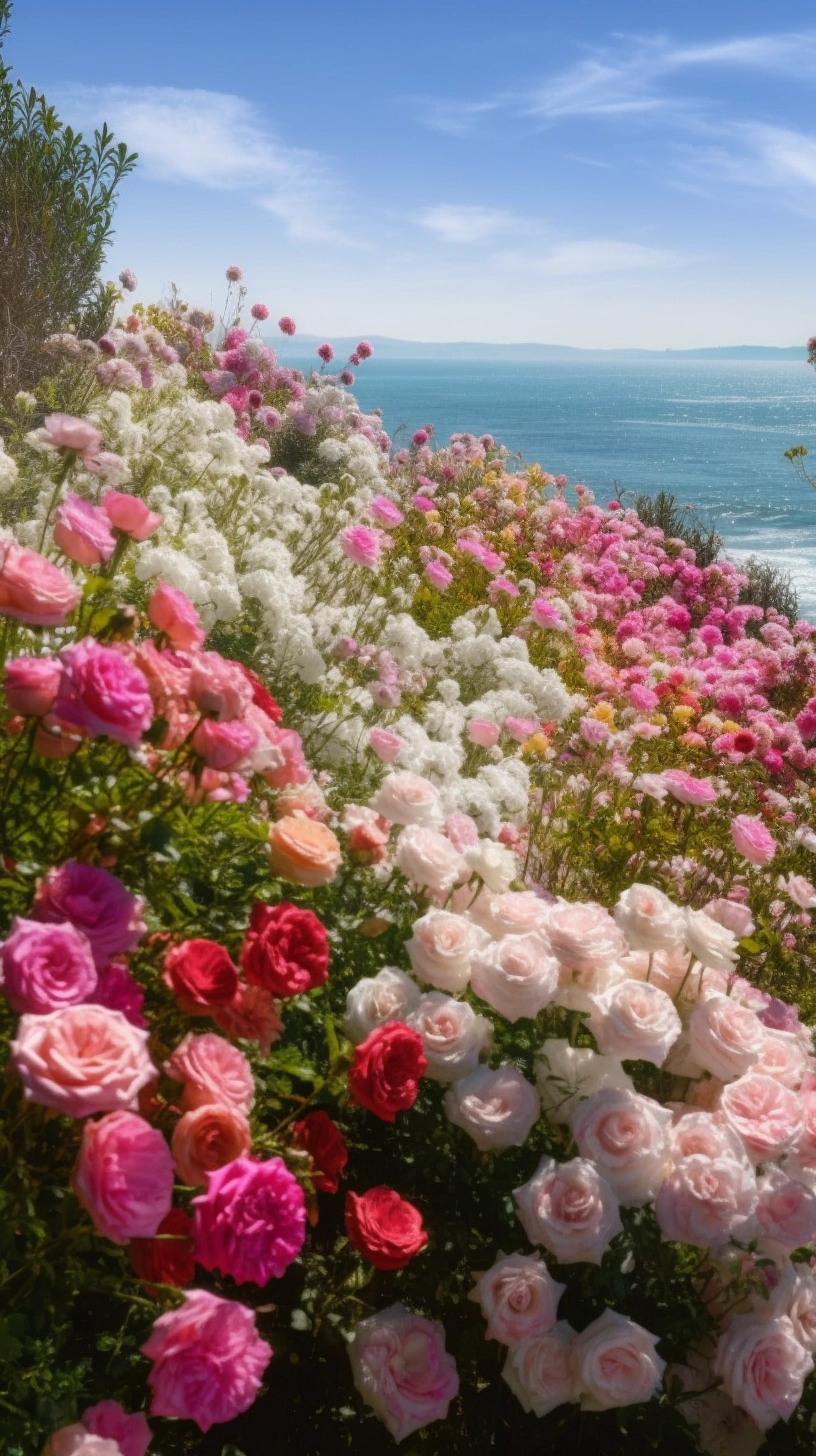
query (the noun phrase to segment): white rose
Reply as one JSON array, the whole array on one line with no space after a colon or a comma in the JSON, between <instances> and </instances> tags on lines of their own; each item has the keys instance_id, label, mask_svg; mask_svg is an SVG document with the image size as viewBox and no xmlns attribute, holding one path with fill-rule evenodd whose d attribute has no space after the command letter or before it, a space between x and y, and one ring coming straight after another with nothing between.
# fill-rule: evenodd
<instances>
[{"instance_id":1,"label":"white rose","mask_svg":"<svg viewBox=\"0 0 816 1456\"><path fill-rule=\"evenodd\" d=\"M548 942L535 933L510 936L492 942L475 954L472 964L471 989L511 1023L523 1017L533 1018L553 999L559 980L559 964L550 953Z\"/></svg>"},{"instance_id":2,"label":"white rose","mask_svg":"<svg viewBox=\"0 0 816 1456\"><path fill-rule=\"evenodd\" d=\"M812 1353L816 1350L816 1270L811 1265L799 1263L794 1266L789 1263L783 1268L780 1279L767 1300L757 1295L754 1303L758 1313L784 1314L790 1319L799 1342Z\"/></svg>"},{"instance_id":3,"label":"white rose","mask_svg":"<svg viewBox=\"0 0 816 1456\"><path fill-rule=\"evenodd\" d=\"M682 1026L678 1012L669 996L652 983L626 980L596 997L588 1021L602 1054L614 1056L624 1060L642 1060L661 1067L671 1047L680 1035Z\"/></svg>"},{"instance_id":4,"label":"white rose","mask_svg":"<svg viewBox=\"0 0 816 1456\"><path fill-rule=\"evenodd\" d=\"M408 771L401 771L387 775L370 801L370 808L380 816L396 824L435 827L441 823L443 815L440 793L426 778Z\"/></svg>"},{"instance_id":5,"label":"white rose","mask_svg":"<svg viewBox=\"0 0 816 1456\"><path fill-rule=\"evenodd\" d=\"M413 937L405 944L415 976L441 990L453 993L464 991L470 980L472 958L477 949L487 941L487 934L461 915L439 909L431 909L413 923Z\"/></svg>"},{"instance_id":6,"label":"white rose","mask_svg":"<svg viewBox=\"0 0 816 1456\"><path fill-rule=\"evenodd\" d=\"M565 967L579 972L613 964L625 950L623 936L609 913L598 904L561 902L548 908L547 929L553 952Z\"/></svg>"},{"instance_id":7,"label":"white rose","mask_svg":"<svg viewBox=\"0 0 816 1456\"><path fill-rule=\"evenodd\" d=\"M618 1059L599 1055L590 1048L573 1046L564 1038L546 1040L536 1057L536 1078L543 1109L551 1122L568 1123L581 1100L606 1087L626 1088L634 1092L634 1084Z\"/></svg>"},{"instance_id":8,"label":"white rose","mask_svg":"<svg viewBox=\"0 0 816 1456\"><path fill-rule=\"evenodd\" d=\"M614 918L632 950L641 950L651 953L662 950L672 950L683 942L683 918L681 910L661 891L651 886L635 883L622 893L613 911Z\"/></svg>"},{"instance_id":9,"label":"white rose","mask_svg":"<svg viewBox=\"0 0 816 1456\"><path fill-rule=\"evenodd\" d=\"M470 907L468 915L496 939L508 934L520 934L535 932L546 937L548 904L532 891L508 891L499 895L493 895L482 889Z\"/></svg>"},{"instance_id":10,"label":"white rose","mask_svg":"<svg viewBox=\"0 0 816 1456\"><path fill-rule=\"evenodd\" d=\"M718 1342L713 1369L722 1380L725 1389L736 1405L745 1411L762 1431L766 1431L780 1419L789 1419L802 1397L804 1380L813 1368L813 1357L797 1340L792 1321L785 1316L760 1316L745 1314L735 1316Z\"/></svg>"},{"instance_id":11,"label":"white rose","mask_svg":"<svg viewBox=\"0 0 816 1456\"><path fill-rule=\"evenodd\" d=\"M736 937L733 932L710 917L706 912L686 909L684 913L685 924L683 938L688 951L702 966L727 972L731 970L737 961Z\"/></svg>"},{"instance_id":12,"label":"white rose","mask_svg":"<svg viewBox=\"0 0 816 1456\"><path fill-rule=\"evenodd\" d=\"M580 1391L582 1409L600 1411L641 1403L651 1399L661 1384L665 1363L656 1353L658 1338L627 1317L607 1308L602 1315L588 1326L576 1337L573 1348L573 1363Z\"/></svg>"},{"instance_id":13,"label":"white rose","mask_svg":"<svg viewBox=\"0 0 816 1456\"><path fill-rule=\"evenodd\" d=\"M753 1069L773 1078L783 1085L794 1090L799 1088L809 1067L809 1059L807 1051L796 1034L766 1027L760 1054Z\"/></svg>"},{"instance_id":14,"label":"white rose","mask_svg":"<svg viewBox=\"0 0 816 1456\"><path fill-rule=\"evenodd\" d=\"M583 1158L575 1158L563 1164L544 1156L532 1178L513 1192L520 1221L530 1241L543 1246L561 1263L587 1262L598 1264L615 1236L622 1231L618 1201L613 1191L593 1163Z\"/></svg>"},{"instance_id":15,"label":"white rose","mask_svg":"<svg viewBox=\"0 0 816 1456\"><path fill-rule=\"evenodd\" d=\"M745 1073L757 1062L762 1050L766 1032L756 1013L724 995L717 994L699 1003L690 1016L688 1028L688 1043L690 1053L699 1066L724 1082L732 1081Z\"/></svg>"},{"instance_id":16,"label":"white rose","mask_svg":"<svg viewBox=\"0 0 816 1456\"><path fill-rule=\"evenodd\" d=\"M606 1089L596 1093L578 1106L571 1120L571 1127L581 1156L592 1161L623 1205L638 1205L653 1199L663 1180L668 1164L667 1132L672 1119L670 1111L652 1099L624 1089Z\"/></svg>"},{"instance_id":17,"label":"white rose","mask_svg":"<svg viewBox=\"0 0 816 1456\"><path fill-rule=\"evenodd\" d=\"M625 969L618 963L609 963L602 960L597 962L590 962L582 969L572 969L562 965L558 988L553 999L556 1004L570 1010L580 1011L587 1014L592 1011L597 997L627 979Z\"/></svg>"},{"instance_id":18,"label":"white rose","mask_svg":"<svg viewBox=\"0 0 816 1456\"><path fill-rule=\"evenodd\" d=\"M524 1144L540 1114L540 1102L536 1090L515 1067L504 1065L495 1070L483 1066L453 1085L445 1095L444 1106L449 1120L467 1132L480 1151L493 1151Z\"/></svg>"},{"instance_id":19,"label":"white rose","mask_svg":"<svg viewBox=\"0 0 816 1456\"><path fill-rule=\"evenodd\" d=\"M426 1075L434 1080L445 1083L453 1082L475 1070L482 1052L491 1040L492 1028L490 1021L476 1013L468 1003L436 991L423 995L407 1019L409 1025L421 1035L428 1064Z\"/></svg>"},{"instance_id":20,"label":"white rose","mask_svg":"<svg viewBox=\"0 0 816 1456\"><path fill-rule=\"evenodd\" d=\"M650 773L644 773L634 779L632 786L633 790L646 795L658 801L664 800L668 794L668 789L660 774Z\"/></svg>"},{"instance_id":21,"label":"white rose","mask_svg":"<svg viewBox=\"0 0 816 1456\"><path fill-rule=\"evenodd\" d=\"M465 859L472 873L477 874L492 893L500 895L509 890L510 885L519 873L520 868L518 858L510 849L489 839L481 838L476 845L466 848L464 854Z\"/></svg>"},{"instance_id":22,"label":"white rose","mask_svg":"<svg viewBox=\"0 0 816 1456\"><path fill-rule=\"evenodd\" d=\"M391 1021L406 1021L419 1002L420 992L414 981L400 969L385 966L375 977L364 977L350 989L347 995L344 1029L350 1040L355 1044L361 1044L375 1027Z\"/></svg>"},{"instance_id":23,"label":"white rose","mask_svg":"<svg viewBox=\"0 0 816 1456\"><path fill-rule=\"evenodd\" d=\"M395 855L395 864L411 882L441 894L449 891L467 875L467 865L460 854L446 837L434 830L420 825L409 825L402 830L398 838Z\"/></svg>"},{"instance_id":24,"label":"white rose","mask_svg":"<svg viewBox=\"0 0 816 1456\"><path fill-rule=\"evenodd\" d=\"M695 1154L679 1160L658 1192L654 1206L657 1220L664 1238L706 1249L721 1249L732 1237L749 1238L753 1231L749 1223L757 1202L756 1180L752 1170L727 1150L718 1154Z\"/></svg>"},{"instance_id":25,"label":"white rose","mask_svg":"<svg viewBox=\"0 0 816 1456\"><path fill-rule=\"evenodd\" d=\"M566 1321L560 1321L545 1334L529 1339L509 1352L501 1375L526 1411L541 1418L561 1404L578 1400L578 1388L573 1368L572 1353L575 1331Z\"/></svg>"}]
</instances>

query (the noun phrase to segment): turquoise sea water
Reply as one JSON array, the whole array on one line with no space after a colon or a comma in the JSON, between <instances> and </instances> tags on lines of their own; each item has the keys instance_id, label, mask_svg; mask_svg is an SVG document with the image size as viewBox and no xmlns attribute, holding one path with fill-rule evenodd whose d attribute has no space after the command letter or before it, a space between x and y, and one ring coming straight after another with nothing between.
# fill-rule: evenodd
<instances>
[{"instance_id":1,"label":"turquoise sea water","mask_svg":"<svg viewBox=\"0 0 816 1456\"><path fill-rule=\"evenodd\" d=\"M816 373L804 363L691 361L501 363L424 360L377 360L376 356L357 371L354 391L363 409L382 408L385 427L393 435L403 423L402 440L421 424L433 423L438 441L455 431L488 432L530 461L589 485L603 501L617 483L633 491L669 490L717 526L733 559L760 554L789 569L798 588L801 610L816 620L816 491L800 481L782 453L793 444L806 444L813 452L811 475L816 475Z\"/></svg>"}]
</instances>

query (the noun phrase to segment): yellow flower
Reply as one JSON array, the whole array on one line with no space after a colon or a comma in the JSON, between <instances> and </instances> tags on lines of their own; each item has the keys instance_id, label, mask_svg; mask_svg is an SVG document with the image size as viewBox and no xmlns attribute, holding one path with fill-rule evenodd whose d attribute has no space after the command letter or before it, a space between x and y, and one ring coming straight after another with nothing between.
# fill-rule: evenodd
<instances>
[{"instance_id":1,"label":"yellow flower","mask_svg":"<svg viewBox=\"0 0 816 1456\"><path fill-rule=\"evenodd\" d=\"M725 720L722 724L722 731L728 733L736 733L740 731L740 725L730 720Z\"/></svg>"},{"instance_id":2,"label":"yellow flower","mask_svg":"<svg viewBox=\"0 0 816 1456\"><path fill-rule=\"evenodd\" d=\"M672 717L673 721L680 725L685 725L695 716L694 709L686 705L678 705L672 711Z\"/></svg>"},{"instance_id":3,"label":"yellow flower","mask_svg":"<svg viewBox=\"0 0 816 1456\"><path fill-rule=\"evenodd\" d=\"M588 715L594 718L613 726L615 722L615 710L611 704L603 702L594 707Z\"/></svg>"},{"instance_id":4,"label":"yellow flower","mask_svg":"<svg viewBox=\"0 0 816 1456\"><path fill-rule=\"evenodd\" d=\"M649 721L655 726L664 727L668 725L668 721L665 715L661 713L654 713Z\"/></svg>"},{"instance_id":5,"label":"yellow flower","mask_svg":"<svg viewBox=\"0 0 816 1456\"><path fill-rule=\"evenodd\" d=\"M550 741L544 733L540 732L536 732L524 741L522 748L522 754L526 757L543 757L550 745Z\"/></svg>"}]
</instances>

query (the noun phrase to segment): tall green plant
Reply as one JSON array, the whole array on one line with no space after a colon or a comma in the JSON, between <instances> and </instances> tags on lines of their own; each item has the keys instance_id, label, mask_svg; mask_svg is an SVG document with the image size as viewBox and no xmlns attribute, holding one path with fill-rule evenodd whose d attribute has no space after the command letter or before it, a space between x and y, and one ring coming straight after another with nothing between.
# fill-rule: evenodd
<instances>
[{"instance_id":1,"label":"tall green plant","mask_svg":"<svg viewBox=\"0 0 816 1456\"><path fill-rule=\"evenodd\" d=\"M90 142L61 121L44 96L13 78L1 55L9 27L11 0L0 0L0 305L0 395L35 382L47 362L40 343L50 334L73 326L82 329L104 315L110 302L98 276L111 234L116 192L121 179L131 171L137 158L103 125Z\"/></svg>"}]
</instances>

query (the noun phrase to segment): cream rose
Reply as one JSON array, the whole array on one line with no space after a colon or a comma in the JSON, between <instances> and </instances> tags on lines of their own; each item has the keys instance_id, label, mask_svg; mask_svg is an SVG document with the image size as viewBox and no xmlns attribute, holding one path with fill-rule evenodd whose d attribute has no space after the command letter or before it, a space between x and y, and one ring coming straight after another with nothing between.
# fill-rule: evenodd
<instances>
[{"instance_id":1,"label":"cream rose","mask_svg":"<svg viewBox=\"0 0 816 1456\"><path fill-rule=\"evenodd\" d=\"M634 1092L634 1085L618 1059L599 1055L590 1048L572 1046L565 1038L546 1040L536 1056L536 1078L543 1109L550 1121L557 1123L568 1123L581 1100L606 1087L626 1088Z\"/></svg>"},{"instance_id":2,"label":"cream rose","mask_svg":"<svg viewBox=\"0 0 816 1456\"><path fill-rule=\"evenodd\" d=\"M696 1153L682 1159L676 1164L658 1192L655 1202L655 1214L664 1238L706 1249L720 1249L734 1237L750 1239L752 1231L748 1225L757 1203L756 1179L750 1168L726 1151L716 1155Z\"/></svg>"},{"instance_id":3,"label":"cream rose","mask_svg":"<svg viewBox=\"0 0 816 1456\"><path fill-rule=\"evenodd\" d=\"M436 827L443 821L443 811L439 791L425 778L409 771L401 771L387 775L370 801L370 808L381 817L401 826L413 825Z\"/></svg>"},{"instance_id":4,"label":"cream rose","mask_svg":"<svg viewBox=\"0 0 816 1456\"><path fill-rule=\"evenodd\" d=\"M627 979L626 973L620 964L601 961L589 964L580 969L567 968L562 964L558 988L553 999L556 1005L587 1014L594 1008L597 997Z\"/></svg>"},{"instance_id":5,"label":"cream rose","mask_svg":"<svg viewBox=\"0 0 816 1456\"><path fill-rule=\"evenodd\" d=\"M581 1396L582 1409L600 1411L628 1406L651 1400L661 1383L666 1363L656 1353L658 1338L627 1317L607 1308L603 1314L576 1337L573 1347L573 1364Z\"/></svg>"},{"instance_id":6,"label":"cream rose","mask_svg":"<svg viewBox=\"0 0 816 1456\"><path fill-rule=\"evenodd\" d=\"M520 865L516 856L510 849L489 839L481 838L476 845L466 848L463 854L471 872L477 874L492 893L500 895L509 890L510 885L519 873Z\"/></svg>"},{"instance_id":7,"label":"cream rose","mask_svg":"<svg viewBox=\"0 0 816 1456\"><path fill-rule=\"evenodd\" d=\"M574 903L562 902L550 907L547 922L547 929L553 953L565 967L578 972L586 972L600 966L612 965L625 950L623 936L608 911L593 903Z\"/></svg>"},{"instance_id":8,"label":"cream rose","mask_svg":"<svg viewBox=\"0 0 816 1456\"><path fill-rule=\"evenodd\" d=\"M766 1431L780 1419L789 1419L802 1397L804 1380L813 1368L813 1358L796 1337L792 1321L786 1316L762 1316L745 1314L735 1316L718 1342L714 1363L715 1374L721 1378L725 1389L736 1405L745 1411L762 1431Z\"/></svg>"},{"instance_id":9,"label":"cream rose","mask_svg":"<svg viewBox=\"0 0 816 1456\"><path fill-rule=\"evenodd\" d=\"M423 995L407 1019L408 1024L421 1035L428 1064L425 1075L438 1082L449 1083L468 1075L477 1068L481 1054L491 1040L492 1025L488 1019L476 1013L468 1003L435 991Z\"/></svg>"},{"instance_id":10,"label":"cream rose","mask_svg":"<svg viewBox=\"0 0 816 1456\"><path fill-rule=\"evenodd\" d=\"M704 911L685 909L683 939L688 952L703 966L727 972L733 969L738 955L735 935L731 930L717 922Z\"/></svg>"},{"instance_id":11,"label":"cream rose","mask_svg":"<svg viewBox=\"0 0 816 1456\"><path fill-rule=\"evenodd\" d=\"M502 1373L504 1379L526 1412L542 1417L563 1403L574 1402L579 1398L572 1357L575 1331L566 1321L560 1321L546 1333L529 1339L509 1351Z\"/></svg>"},{"instance_id":12,"label":"cream rose","mask_svg":"<svg viewBox=\"0 0 816 1456\"><path fill-rule=\"evenodd\" d=\"M561 1263L587 1262L598 1264L615 1236L622 1231L618 1201L609 1185L590 1161L580 1157L563 1164L544 1156L532 1178L513 1192L520 1220L530 1241L543 1246Z\"/></svg>"},{"instance_id":13,"label":"cream rose","mask_svg":"<svg viewBox=\"0 0 816 1456\"><path fill-rule=\"evenodd\" d=\"M653 1199L662 1182L668 1167L668 1128L672 1120L670 1111L652 1099L624 1089L606 1089L596 1093L578 1106L571 1120L572 1131L581 1156L592 1161L623 1205L639 1205Z\"/></svg>"},{"instance_id":14,"label":"cream rose","mask_svg":"<svg viewBox=\"0 0 816 1456\"><path fill-rule=\"evenodd\" d=\"M548 904L532 891L508 891L499 895L494 895L483 889L471 905L468 914L493 937L499 939L506 935L535 932L546 939Z\"/></svg>"},{"instance_id":15,"label":"cream rose","mask_svg":"<svg viewBox=\"0 0 816 1456\"><path fill-rule=\"evenodd\" d=\"M558 986L559 964L550 952L548 942L536 933L508 936L492 942L474 956L471 977L471 989L510 1022L514 1022L523 1017L533 1018L551 1002Z\"/></svg>"},{"instance_id":16,"label":"cream rose","mask_svg":"<svg viewBox=\"0 0 816 1456\"><path fill-rule=\"evenodd\" d=\"M756 1215L763 1237L787 1252L812 1244L816 1238L816 1192L778 1167L769 1166L758 1180L758 1199Z\"/></svg>"},{"instance_id":17,"label":"cream rose","mask_svg":"<svg viewBox=\"0 0 816 1456\"><path fill-rule=\"evenodd\" d=\"M475 1276L476 1284L468 1297L479 1304L487 1323L486 1336L512 1348L549 1331L555 1325L559 1300L566 1286L553 1280L539 1253L531 1255L516 1254L499 1258L490 1269Z\"/></svg>"},{"instance_id":18,"label":"cream rose","mask_svg":"<svg viewBox=\"0 0 816 1456\"><path fill-rule=\"evenodd\" d=\"M400 969L392 967L384 967L376 976L363 978L351 987L347 995L344 1029L350 1040L356 1045L364 1041L373 1029L390 1021L406 1021L420 1002L420 992L414 981Z\"/></svg>"},{"instance_id":19,"label":"cream rose","mask_svg":"<svg viewBox=\"0 0 816 1456\"><path fill-rule=\"evenodd\" d=\"M414 922L412 938L405 945L414 973L419 980L429 983L437 989L454 994L465 990L470 980L472 958L477 949L487 942L487 934L463 916L442 909L431 909Z\"/></svg>"},{"instance_id":20,"label":"cream rose","mask_svg":"<svg viewBox=\"0 0 816 1456\"><path fill-rule=\"evenodd\" d=\"M540 1114L540 1101L535 1089L515 1067L504 1065L495 1070L483 1066L452 1085L445 1096L444 1105L449 1120L467 1132L480 1151L495 1151L524 1144Z\"/></svg>"},{"instance_id":21,"label":"cream rose","mask_svg":"<svg viewBox=\"0 0 816 1456\"><path fill-rule=\"evenodd\" d=\"M635 883L621 894L613 911L614 919L631 949L652 953L663 950L670 951L683 944L683 912L660 890L651 886Z\"/></svg>"},{"instance_id":22,"label":"cream rose","mask_svg":"<svg viewBox=\"0 0 816 1456\"><path fill-rule=\"evenodd\" d=\"M589 1017L589 1024L602 1054L629 1060L642 1060L661 1067L671 1047L680 1035L682 1026L678 1012L669 996L651 983L626 980L598 996Z\"/></svg>"},{"instance_id":23,"label":"cream rose","mask_svg":"<svg viewBox=\"0 0 816 1456\"><path fill-rule=\"evenodd\" d=\"M447 893L459 882L467 877L468 867L459 852L445 836L432 829L419 825L409 825L402 830L398 838L395 855L395 863L408 880L419 886L440 894Z\"/></svg>"},{"instance_id":24,"label":"cream rose","mask_svg":"<svg viewBox=\"0 0 816 1456\"><path fill-rule=\"evenodd\" d=\"M716 994L699 1003L691 1015L688 1027L688 1046L690 1054L699 1066L724 1082L730 1082L746 1073L757 1061L762 1051L766 1032L756 1013L724 995Z\"/></svg>"}]
</instances>

